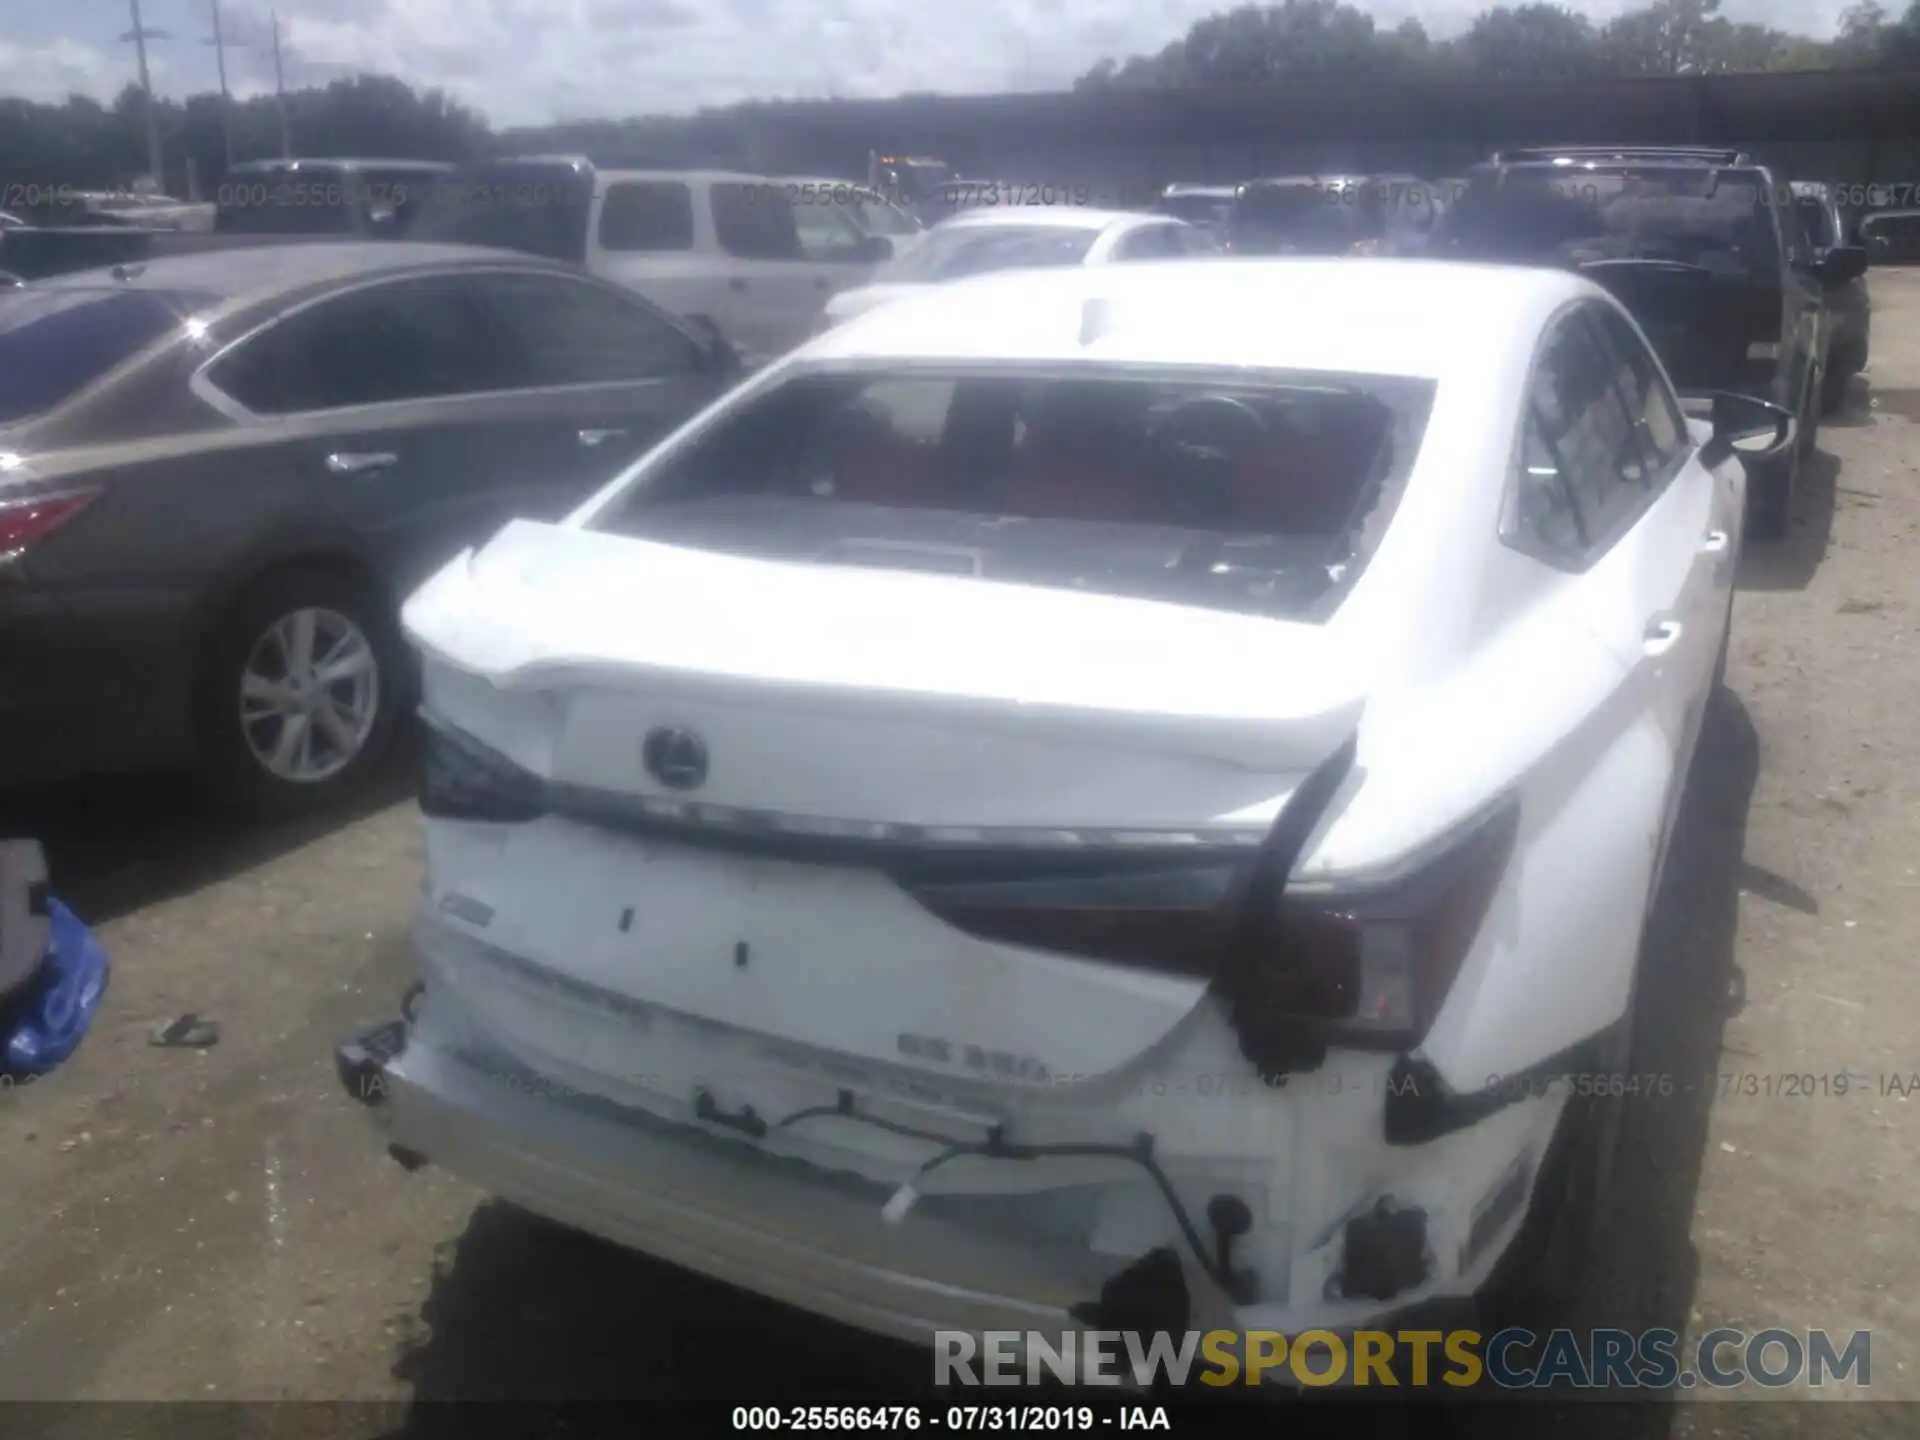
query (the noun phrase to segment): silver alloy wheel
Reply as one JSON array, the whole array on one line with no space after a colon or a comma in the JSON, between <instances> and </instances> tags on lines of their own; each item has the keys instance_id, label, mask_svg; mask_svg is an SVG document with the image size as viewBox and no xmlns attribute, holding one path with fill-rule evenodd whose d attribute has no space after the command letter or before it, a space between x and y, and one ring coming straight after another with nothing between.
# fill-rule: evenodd
<instances>
[{"instance_id":1,"label":"silver alloy wheel","mask_svg":"<svg viewBox=\"0 0 1920 1440\"><path fill-rule=\"evenodd\" d=\"M255 760L274 778L301 784L318 783L339 774L359 755L374 727L380 701L378 663L368 636L345 614L326 608L300 608L280 617L255 642L241 673L239 692L240 729Z\"/></svg>"}]
</instances>

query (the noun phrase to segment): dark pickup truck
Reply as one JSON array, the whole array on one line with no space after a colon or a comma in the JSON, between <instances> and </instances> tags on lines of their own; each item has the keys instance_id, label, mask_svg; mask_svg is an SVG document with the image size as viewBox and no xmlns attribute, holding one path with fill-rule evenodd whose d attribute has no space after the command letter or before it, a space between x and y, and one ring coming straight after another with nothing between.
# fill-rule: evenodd
<instances>
[{"instance_id":1,"label":"dark pickup truck","mask_svg":"<svg viewBox=\"0 0 1920 1440\"><path fill-rule=\"evenodd\" d=\"M1830 356L1830 297L1857 281L1867 265L1862 249L1837 244L1816 253L1807 241L1789 188L1743 152L1705 148L1577 146L1509 151L1474 169L1438 228L1433 253L1454 258L1573 268L1612 292L1639 323L1682 395L1703 398L1721 390L1754 395L1797 416L1799 442L1765 467L1749 466L1750 527L1757 538L1778 539L1787 533L1801 459L1814 448Z\"/></svg>"},{"instance_id":2,"label":"dark pickup truck","mask_svg":"<svg viewBox=\"0 0 1920 1440\"><path fill-rule=\"evenodd\" d=\"M402 238L436 183L453 168L440 162L321 158L256 161L236 165L218 187L213 231L199 232L144 226L124 215L53 203L18 215L21 223L0 228L0 270L28 280L81 270L237 247L362 238Z\"/></svg>"}]
</instances>

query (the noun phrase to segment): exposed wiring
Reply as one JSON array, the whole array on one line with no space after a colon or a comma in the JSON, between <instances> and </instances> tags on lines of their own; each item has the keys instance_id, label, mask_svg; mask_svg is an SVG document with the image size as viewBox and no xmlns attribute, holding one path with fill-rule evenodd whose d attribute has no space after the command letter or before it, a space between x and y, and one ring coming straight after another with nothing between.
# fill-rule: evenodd
<instances>
[{"instance_id":1,"label":"exposed wiring","mask_svg":"<svg viewBox=\"0 0 1920 1440\"><path fill-rule=\"evenodd\" d=\"M899 1223L920 1197L917 1182L936 1169L962 1156L1012 1160L1066 1157L1125 1159L1139 1165L1153 1180L1168 1205L1188 1247L1204 1271L1230 1294L1237 1292L1234 1279L1211 1252L1153 1152L1154 1136L1143 1132L1129 1146L1108 1142L1057 1142L1034 1144L1007 1141L1000 1126L991 1127L985 1142L953 1141L950 1136L860 1112L852 1091L842 1089L835 1104L807 1107L776 1122L775 1129L783 1129L808 1119L830 1116L857 1121L889 1132L947 1146L918 1167L894 1193L881 1212L887 1223Z\"/></svg>"}]
</instances>

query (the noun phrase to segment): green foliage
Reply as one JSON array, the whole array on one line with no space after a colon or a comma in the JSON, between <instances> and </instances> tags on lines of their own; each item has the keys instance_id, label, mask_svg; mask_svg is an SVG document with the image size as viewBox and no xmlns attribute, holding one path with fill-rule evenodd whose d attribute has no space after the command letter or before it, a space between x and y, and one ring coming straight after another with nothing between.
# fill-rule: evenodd
<instances>
[{"instance_id":1,"label":"green foliage","mask_svg":"<svg viewBox=\"0 0 1920 1440\"><path fill-rule=\"evenodd\" d=\"M1576 12L1541 0L1486 9L1455 39L1434 42L1416 21L1382 32L1365 12L1341 0L1284 0L1278 5L1248 5L1201 20L1155 55L1103 61L1076 81L1076 89L1232 86L1317 72L1454 74L1491 80L1694 74L1862 67L1920 67L1920 0L1912 0L1897 23L1873 0L1861 0L1843 16L1841 35L1830 43L1720 16L1720 0L1659 0L1596 27Z\"/></svg>"},{"instance_id":2,"label":"green foliage","mask_svg":"<svg viewBox=\"0 0 1920 1440\"><path fill-rule=\"evenodd\" d=\"M1728 20L1718 13L1721 0L1658 0L1597 27L1575 12L1544 0L1490 7L1455 38L1436 42L1417 19L1384 30L1364 11L1341 0L1286 0L1274 5L1244 4L1202 19L1156 54L1102 61L1074 83L1079 90L1259 85L1298 76L1457 75L1468 79L1521 80L1831 68L1920 67L1920 0L1911 0L1898 20L1874 0L1858 0L1843 14L1839 36L1828 42ZM494 133L481 115L434 89L419 92L395 78L369 75L290 93L285 102L294 155L467 159L500 152L615 150L745 161L742 121L763 109L752 103L691 116L595 121ZM108 106L78 95L57 106L0 97L0 180L14 187L95 189L127 184L146 171L145 106L139 88L130 85ZM227 148L218 96L203 94L157 107L170 194L186 195L189 159L205 195L212 195L225 171ZM281 154L281 114L272 96L233 102L226 113L234 161Z\"/></svg>"}]
</instances>

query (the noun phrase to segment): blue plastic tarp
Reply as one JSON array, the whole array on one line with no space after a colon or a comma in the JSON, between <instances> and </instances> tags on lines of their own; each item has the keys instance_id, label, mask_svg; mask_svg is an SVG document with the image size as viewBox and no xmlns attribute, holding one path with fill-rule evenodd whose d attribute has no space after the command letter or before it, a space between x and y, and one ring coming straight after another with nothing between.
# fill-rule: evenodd
<instances>
[{"instance_id":1,"label":"blue plastic tarp","mask_svg":"<svg viewBox=\"0 0 1920 1440\"><path fill-rule=\"evenodd\" d=\"M106 954L90 931L59 899L48 899L51 932L47 952L36 974L17 992L0 1003L0 1073L15 1078L47 1074L72 1055L89 1029L107 987L110 967Z\"/></svg>"}]
</instances>

